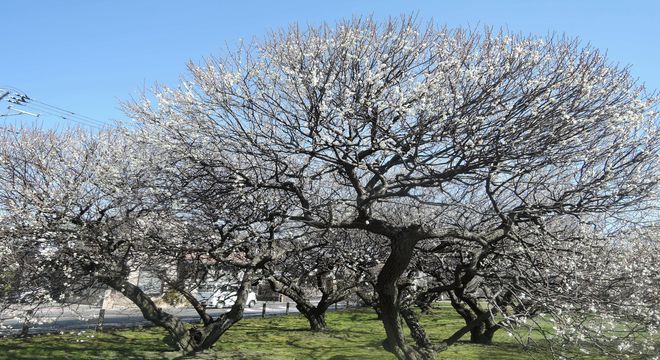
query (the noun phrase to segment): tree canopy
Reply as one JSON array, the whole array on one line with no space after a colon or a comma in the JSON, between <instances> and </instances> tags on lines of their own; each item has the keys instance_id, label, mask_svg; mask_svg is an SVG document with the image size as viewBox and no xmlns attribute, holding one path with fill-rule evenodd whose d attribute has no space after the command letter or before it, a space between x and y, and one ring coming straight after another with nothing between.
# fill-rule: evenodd
<instances>
[{"instance_id":1,"label":"tree canopy","mask_svg":"<svg viewBox=\"0 0 660 360\"><path fill-rule=\"evenodd\" d=\"M84 184L28 214L47 218L55 203L91 196L97 203L85 210L118 215L140 234L149 233L150 249L164 256L189 252L242 268L250 276L264 275L281 288L290 249L320 250L311 254L295 253L304 262L323 258L327 252L348 260L347 250L360 248L362 260L375 261L375 297L387 335L386 348L402 359L430 358L465 334L486 327L513 329L529 319L549 314L557 324L571 324L571 319L582 318L581 326L557 327L555 335L570 334L596 343L594 312L611 322L613 329L625 322L635 334L640 323L647 334L658 330L658 318L653 309L658 300L656 258L641 254L640 236L657 248L657 205L659 132L656 95L647 93L626 68L612 63L603 53L574 39L557 36L535 37L488 29L480 31L424 25L410 16L381 22L366 18L304 28L295 25L197 64L189 63L190 74L176 87L158 87L123 106L135 124L117 132L132 154L113 164L117 152L102 155L108 165L91 172L90 181L74 172L94 158L75 153L66 173ZM445 292L467 325L440 344L430 344L403 294L408 291L428 299ZM3 143L3 221L16 223L13 200L26 194L14 187L21 168L14 165L16 143ZM634 346L621 336L616 347L600 347L604 352L653 351L652 338L642 336ZM206 327L191 335L200 344L211 345L229 326L216 331L207 318ZM432 277L432 291L404 286L404 278L421 274ZM325 262L323 267L349 278L347 265ZM406 342L400 316L411 329L417 345ZM359 275L347 288L363 286L368 276ZM611 269L595 280L591 275L599 268ZM70 182L57 180L46 184L66 188ZM42 177L22 181L32 189ZM636 276L635 257L646 271ZM106 204L116 204L118 211L103 211ZM232 320L240 319L241 305L237 305ZM132 221L136 208L145 221ZM374 248L372 255L364 251L364 243ZM633 303L614 301L627 296ZM29 160L38 170L41 163Z\"/></svg>"}]
</instances>

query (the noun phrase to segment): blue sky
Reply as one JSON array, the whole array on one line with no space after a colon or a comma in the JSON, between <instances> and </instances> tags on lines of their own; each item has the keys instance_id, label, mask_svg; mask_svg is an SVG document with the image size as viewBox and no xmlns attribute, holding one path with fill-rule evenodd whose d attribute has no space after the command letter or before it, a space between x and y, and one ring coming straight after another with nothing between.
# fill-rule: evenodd
<instances>
[{"instance_id":1,"label":"blue sky","mask_svg":"<svg viewBox=\"0 0 660 360\"><path fill-rule=\"evenodd\" d=\"M227 43L230 47L240 39L265 36L269 30L284 27L293 22L315 24L358 15L372 15L378 18L415 13L423 20L430 19L449 25L507 27L510 31L542 35L553 32L576 36L607 52L611 61L632 65L632 72L651 89L660 89L660 73L658 69L660 50L660 1L607 1L531 1L516 0L488 1L379 1L374 0L350 1L232 1L190 0L184 1L156 0L141 1L135 0L63 0L57 1L3 0L0 9L2 32L0 51L0 87L12 86L43 102L77 112L105 122L124 118L118 104L157 82L173 86L185 72L187 60L199 61L205 56L222 53ZM0 114L5 112L6 102L1 102ZM44 122L58 120L43 118Z\"/></svg>"}]
</instances>

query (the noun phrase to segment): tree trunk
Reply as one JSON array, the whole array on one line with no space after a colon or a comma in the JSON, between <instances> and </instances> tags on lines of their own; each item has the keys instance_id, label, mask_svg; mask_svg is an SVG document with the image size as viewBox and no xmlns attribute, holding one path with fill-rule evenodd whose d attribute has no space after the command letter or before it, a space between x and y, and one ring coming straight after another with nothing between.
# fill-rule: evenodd
<instances>
[{"instance_id":1,"label":"tree trunk","mask_svg":"<svg viewBox=\"0 0 660 360\"><path fill-rule=\"evenodd\" d=\"M391 240L391 252L378 276L376 288L378 293L379 300L382 313L382 319L387 337L385 349L392 352L400 359L408 360L429 359L434 358L432 351L419 351L406 343L399 316L399 307L397 282L409 264L412 257L416 241L413 237L399 236Z\"/></svg>"},{"instance_id":2,"label":"tree trunk","mask_svg":"<svg viewBox=\"0 0 660 360\"><path fill-rule=\"evenodd\" d=\"M432 304L436 301L438 297L438 293L425 293L415 299L415 305L417 305L421 310L422 314L430 314L432 310Z\"/></svg>"},{"instance_id":3,"label":"tree trunk","mask_svg":"<svg viewBox=\"0 0 660 360\"><path fill-rule=\"evenodd\" d=\"M231 308L229 312L225 313L209 324L201 327L195 327L190 330L192 336L194 348L193 352L204 350L211 348L229 328L242 319L244 310L251 284L254 270L250 269L245 269L243 275L234 305Z\"/></svg>"},{"instance_id":4,"label":"tree trunk","mask_svg":"<svg viewBox=\"0 0 660 360\"><path fill-rule=\"evenodd\" d=\"M423 349L429 349L432 345L417 317L414 313L410 307L406 306L401 309L400 313L407 325L411 333L411 335L415 341L418 348Z\"/></svg>"},{"instance_id":5,"label":"tree trunk","mask_svg":"<svg viewBox=\"0 0 660 360\"><path fill-rule=\"evenodd\" d=\"M470 342L472 343L486 345L491 345L493 341L493 337L496 331L501 327L491 319L493 318L488 313L486 320L480 325L471 330ZM487 312L481 312L476 318L481 318L486 317ZM466 322L466 325L470 324Z\"/></svg>"},{"instance_id":6,"label":"tree trunk","mask_svg":"<svg viewBox=\"0 0 660 360\"><path fill-rule=\"evenodd\" d=\"M268 277L269 284L274 291L285 295L290 298L296 303L296 307L301 314L307 319L310 325L310 330L315 331L323 331L327 329L327 326L325 320L325 314L330 304L326 294L322 297L317 306L312 305L305 295L303 289L292 283L286 283L286 279L278 278L275 274Z\"/></svg>"},{"instance_id":7,"label":"tree trunk","mask_svg":"<svg viewBox=\"0 0 660 360\"><path fill-rule=\"evenodd\" d=\"M120 292L134 303L141 311L145 319L160 327L164 328L168 333L173 345L178 349L184 352L189 352L194 351L194 347L192 339L181 320L158 307L140 288L132 284L123 278L105 279L107 285Z\"/></svg>"},{"instance_id":8,"label":"tree trunk","mask_svg":"<svg viewBox=\"0 0 660 360\"><path fill-rule=\"evenodd\" d=\"M380 307L377 295L374 289L373 294L360 290L359 289L356 293L363 303L368 306L372 308L375 312L377 316L377 320L382 320L382 311Z\"/></svg>"},{"instance_id":9,"label":"tree trunk","mask_svg":"<svg viewBox=\"0 0 660 360\"><path fill-rule=\"evenodd\" d=\"M213 319L207 312L205 307L200 302L191 292L182 287L178 284L171 284L170 286L176 291L180 293L191 305L193 307L204 324L207 325L211 323Z\"/></svg>"},{"instance_id":10,"label":"tree trunk","mask_svg":"<svg viewBox=\"0 0 660 360\"><path fill-rule=\"evenodd\" d=\"M499 326L493 322L491 317L488 312L477 309L478 304L476 300L465 298L462 299L468 303L469 307L462 303L458 296L454 293L450 293L452 307L459 313L466 323L466 326L470 326L470 342L473 343L487 345L492 344L492 339L494 334L499 328Z\"/></svg>"},{"instance_id":11,"label":"tree trunk","mask_svg":"<svg viewBox=\"0 0 660 360\"><path fill-rule=\"evenodd\" d=\"M488 327L485 332L484 335L485 339L487 339L485 343L484 341L484 344L492 344L492 342L495 332L500 329L501 326L496 324L496 325Z\"/></svg>"},{"instance_id":12,"label":"tree trunk","mask_svg":"<svg viewBox=\"0 0 660 360\"><path fill-rule=\"evenodd\" d=\"M372 308L376 314L376 319L382 321L383 315L382 311L379 305L373 305Z\"/></svg>"},{"instance_id":13,"label":"tree trunk","mask_svg":"<svg viewBox=\"0 0 660 360\"><path fill-rule=\"evenodd\" d=\"M184 353L188 354L207 349L213 346L228 329L242 318L244 308L253 274L253 270L245 270L237 295L237 299L229 312L225 313L210 323L206 323L201 327L193 327L187 331L181 319L162 310L138 287L132 284L123 278L115 278L103 279L107 285L120 292L132 301L141 311L145 319L168 331L171 344Z\"/></svg>"},{"instance_id":14,"label":"tree trunk","mask_svg":"<svg viewBox=\"0 0 660 360\"><path fill-rule=\"evenodd\" d=\"M327 329L325 318L325 311L317 307L301 305L297 304L296 307L299 311L308 321L310 325L311 330L316 332L323 331Z\"/></svg>"},{"instance_id":15,"label":"tree trunk","mask_svg":"<svg viewBox=\"0 0 660 360\"><path fill-rule=\"evenodd\" d=\"M462 328L458 330L448 338L443 341L436 346L439 348L443 348L445 349L455 343L474 328L480 326L486 319L489 314L485 312L481 314L476 318L468 323L466 320L466 325Z\"/></svg>"},{"instance_id":16,"label":"tree trunk","mask_svg":"<svg viewBox=\"0 0 660 360\"><path fill-rule=\"evenodd\" d=\"M493 336L495 331L490 331L484 326L480 326L470 331L470 342L472 343L486 345L491 345Z\"/></svg>"}]
</instances>

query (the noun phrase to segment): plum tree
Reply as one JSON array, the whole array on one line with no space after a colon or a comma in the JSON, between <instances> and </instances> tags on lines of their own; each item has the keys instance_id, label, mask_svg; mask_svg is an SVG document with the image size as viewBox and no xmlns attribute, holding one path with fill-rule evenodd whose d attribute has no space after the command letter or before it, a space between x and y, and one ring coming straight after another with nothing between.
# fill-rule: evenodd
<instances>
[{"instance_id":1,"label":"plum tree","mask_svg":"<svg viewBox=\"0 0 660 360\"><path fill-rule=\"evenodd\" d=\"M18 129L3 134L0 144L0 194L2 250L0 262L15 270L11 278L19 278L17 291L30 293L30 298L21 300L34 304L58 302L66 303L69 297L83 294L87 290L100 287L108 287L120 292L136 305L146 319L167 330L174 345L186 353L210 348L228 328L241 319L247 296L256 273L268 259L278 224L268 220L268 214L263 207L244 207L239 193L226 184L213 187L218 197L223 185L222 208L207 209L190 193L206 185L200 180L193 184L187 179L186 186L174 195L171 191L186 178L161 171L154 173L154 167L147 163L154 160L127 139L122 131L110 131L94 135L78 131L53 132L34 129ZM173 268L182 261L186 264L210 268L231 267L238 278L237 300L229 312L212 318L186 288L170 285L187 299L198 312L203 325L187 328L182 320L159 307L138 284L129 281L130 272L143 267L157 270L162 267ZM198 271L183 274L183 283L198 280ZM4 292L3 300L14 301L12 292ZM215 200L207 191L205 201Z\"/></svg>"},{"instance_id":2,"label":"plum tree","mask_svg":"<svg viewBox=\"0 0 660 360\"><path fill-rule=\"evenodd\" d=\"M296 203L277 215L291 224L321 229L349 229L366 231L389 239L389 256L378 274L376 286L389 349L401 359L433 357L433 347L409 346L400 325L397 281L407 269L417 245L427 241L454 242L459 240L477 249L489 249L504 241L519 241L521 252L532 254L543 242L526 243L518 232L531 233L536 229L551 235L554 229L543 225L552 218L570 217L580 222L602 216L606 221L628 211L643 211L658 182L658 129L655 97L647 94L626 69L611 64L601 52L576 40L553 36L538 38L502 32L441 28L430 24L424 28L412 18L379 22L363 18L303 29L295 25L198 65L190 64L191 77L176 88L159 88L126 106L129 114L136 120L148 143L186 157L191 163L225 171L238 187L265 194L275 192ZM445 347L457 339L453 337L444 342Z\"/></svg>"}]
</instances>

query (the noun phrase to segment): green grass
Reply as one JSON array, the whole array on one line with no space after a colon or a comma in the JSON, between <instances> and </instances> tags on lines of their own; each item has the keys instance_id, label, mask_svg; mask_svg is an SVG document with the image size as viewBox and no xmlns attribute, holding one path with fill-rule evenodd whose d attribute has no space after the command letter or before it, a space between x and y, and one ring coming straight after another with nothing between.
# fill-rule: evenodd
<instances>
[{"instance_id":1,"label":"green grass","mask_svg":"<svg viewBox=\"0 0 660 360\"><path fill-rule=\"evenodd\" d=\"M381 343L385 336L382 324L371 311L365 310L330 312L326 320L331 330L320 333L312 333L307 330L308 325L305 319L297 315L246 319L231 328L212 349L193 356L183 358L209 359L395 359L391 354L382 349ZM91 332L57 335L43 335L20 339L12 338L0 339L0 358L7 359L166 359L181 358L180 353L171 350L164 343L165 332L156 327L136 330L121 330L98 333ZM550 355L543 352L527 352L503 331L496 334L494 345L486 346L460 342L439 354L438 359L551 359ZM451 308L439 307L432 315L423 317L423 322L432 340L442 340L464 324Z\"/></svg>"}]
</instances>

